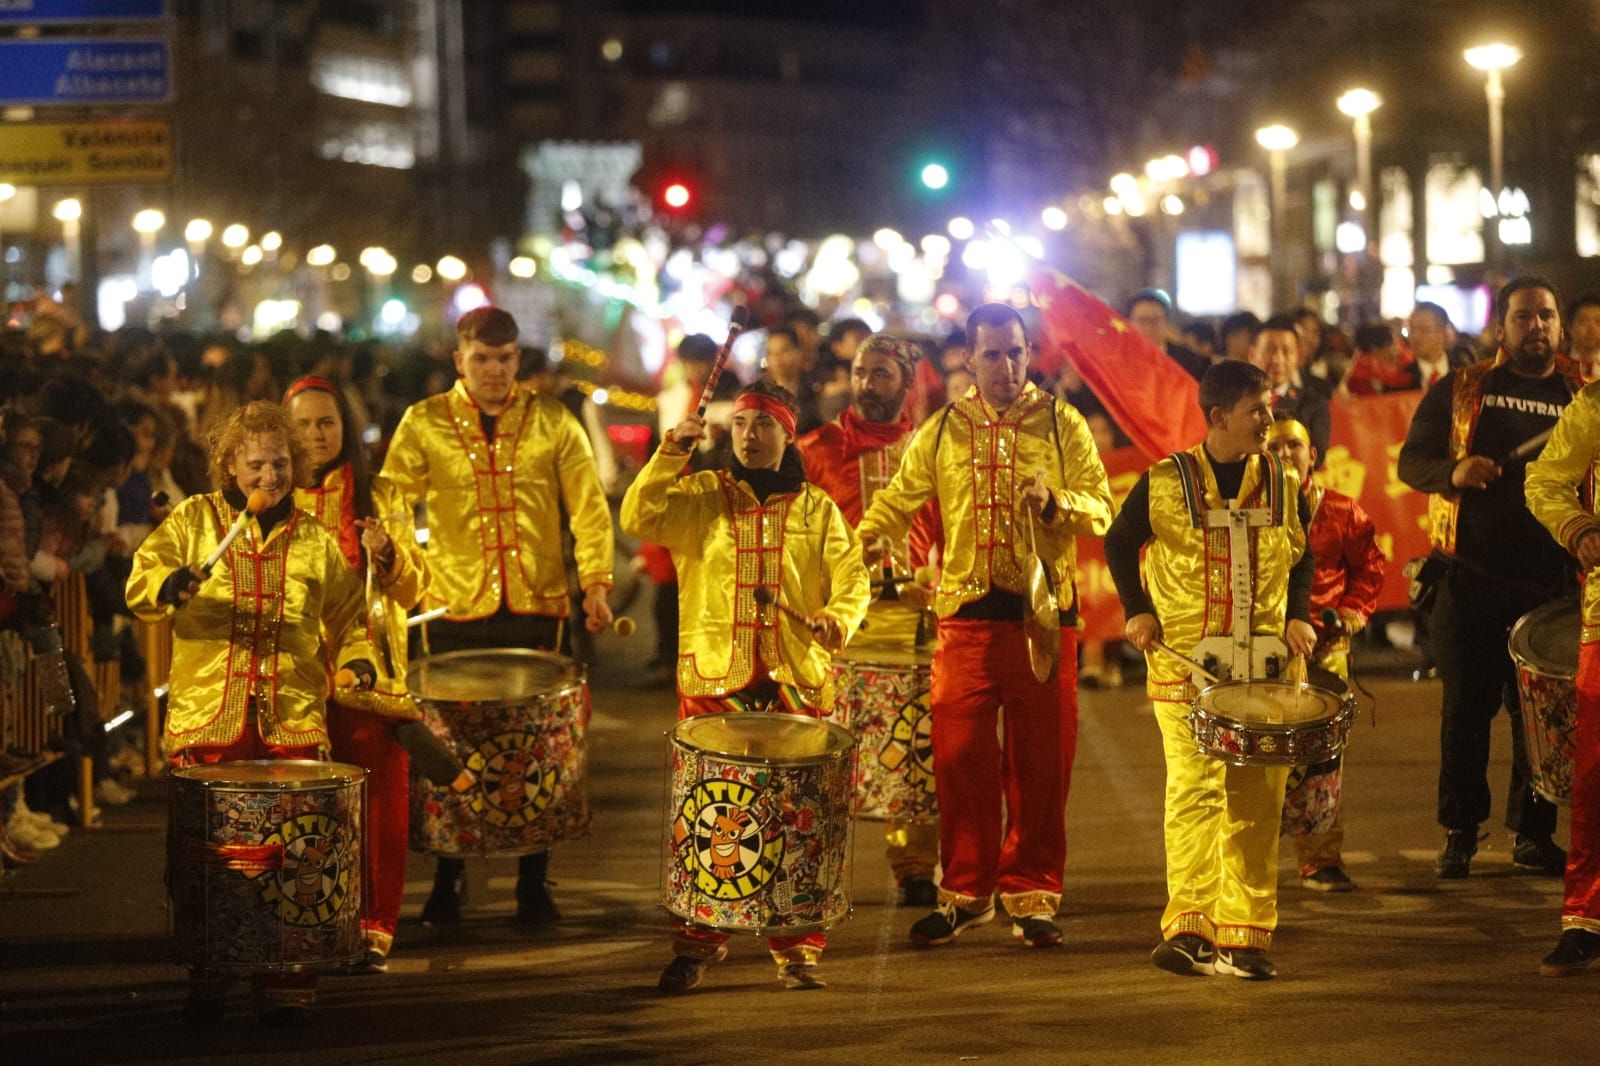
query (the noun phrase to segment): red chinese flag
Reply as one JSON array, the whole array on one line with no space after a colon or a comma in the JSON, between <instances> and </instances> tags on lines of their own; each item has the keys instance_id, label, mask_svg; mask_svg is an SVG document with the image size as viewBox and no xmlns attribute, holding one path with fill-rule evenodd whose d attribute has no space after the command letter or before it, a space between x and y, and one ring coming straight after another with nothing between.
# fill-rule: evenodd
<instances>
[{"instance_id":1,"label":"red chinese flag","mask_svg":"<svg viewBox=\"0 0 1600 1066\"><path fill-rule=\"evenodd\" d=\"M1045 330L1126 435L1152 462L1199 442L1206 435L1206 425L1198 405L1198 384L1193 377L1104 302L1063 275L1039 269L1029 280L1041 308Z\"/></svg>"}]
</instances>

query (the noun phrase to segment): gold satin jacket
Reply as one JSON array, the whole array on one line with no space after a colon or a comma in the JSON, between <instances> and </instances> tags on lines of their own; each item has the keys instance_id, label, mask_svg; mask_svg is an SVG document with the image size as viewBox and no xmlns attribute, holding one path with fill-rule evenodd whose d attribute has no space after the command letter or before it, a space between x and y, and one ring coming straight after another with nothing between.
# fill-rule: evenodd
<instances>
[{"instance_id":1,"label":"gold satin jacket","mask_svg":"<svg viewBox=\"0 0 1600 1066\"><path fill-rule=\"evenodd\" d=\"M173 659L165 736L168 756L187 747L227 745L237 740L245 729L247 704L254 698L260 736L267 744L327 747L324 703L329 687L328 664L376 660L365 633L362 585L345 560L333 535L316 519L295 508L263 541L254 518L229 548L191 601L180 610L156 600L163 582L179 567L200 564L218 545L239 514L219 492L184 499L135 551L125 595L134 615L149 622L173 618Z\"/></svg>"},{"instance_id":2,"label":"gold satin jacket","mask_svg":"<svg viewBox=\"0 0 1600 1066\"><path fill-rule=\"evenodd\" d=\"M745 482L735 481L726 470L705 471L678 478L689 457L668 445L658 450L627 490L621 508L621 527L630 535L668 547L678 572L680 633L677 679L679 693L692 697L720 696L739 691L753 681L757 652L777 683L795 686L809 707L831 708L831 654L796 620L775 606L758 606L753 595L757 587L776 589L778 601L804 616L826 613L840 623L847 637L861 624L869 600L869 582L858 539L833 500L815 486L803 483L798 492L775 494L760 504Z\"/></svg>"},{"instance_id":3,"label":"gold satin jacket","mask_svg":"<svg viewBox=\"0 0 1600 1066\"><path fill-rule=\"evenodd\" d=\"M425 607L445 606L452 622L492 616L504 603L514 613L565 617L569 612L567 576L562 553L560 515L565 508L575 540L575 555L581 588L612 584L613 532L609 509L597 474L591 446L581 426L559 402L515 385L509 405L498 415L493 443L485 440L477 408L460 380L449 391L420 401L408 408L393 436L382 471L409 506L426 502L430 582L424 594Z\"/></svg>"},{"instance_id":4,"label":"gold satin jacket","mask_svg":"<svg viewBox=\"0 0 1600 1066\"><path fill-rule=\"evenodd\" d=\"M1573 553L1579 539L1590 530L1600 530L1600 523L1594 515L1595 484L1600 460L1600 384L1585 386L1564 410L1540 456L1527 467L1524 486L1526 504L1533 515L1565 549ZM1581 644L1600 640L1600 582L1592 575L1583 582Z\"/></svg>"},{"instance_id":5,"label":"gold satin jacket","mask_svg":"<svg viewBox=\"0 0 1600 1066\"><path fill-rule=\"evenodd\" d=\"M1231 556L1228 528L1204 528L1204 511L1226 507L1202 443L1179 454L1191 460L1186 472L1172 456L1149 469L1149 518L1154 536L1140 568L1166 643L1186 655L1205 637L1230 635L1232 619ZM1271 525L1249 528L1254 563L1251 632L1281 636L1285 626L1290 571L1306 549L1307 535L1299 520L1299 476L1271 455L1250 455L1238 496L1239 508L1264 508L1272 513ZM1154 650L1147 654L1149 696L1157 700L1186 701L1194 696L1188 666Z\"/></svg>"},{"instance_id":6,"label":"gold satin jacket","mask_svg":"<svg viewBox=\"0 0 1600 1066\"><path fill-rule=\"evenodd\" d=\"M388 673L375 641L371 660L378 676L371 691L339 693L337 703L395 718L419 720L422 714L410 698L406 686L408 628L406 615L420 600L428 579L426 556L416 539L411 507L407 507L394 486L382 477L374 477L371 486L373 506L395 548L395 562L387 579L378 578L379 594L385 602L384 627L396 673ZM351 562L350 547L355 547L359 562L359 529L343 530L348 498L353 490L343 465L328 470L319 486L295 490L296 505L319 520L335 537L347 562ZM352 562L364 587L365 574Z\"/></svg>"},{"instance_id":7,"label":"gold satin jacket","mask_svg":"<svg viewBox=\"0 0 1600 1066\"><path fill-rule=\"evenodd\" d=\"M884 536L895 543L905 536L918 509L931 496L937 497L944 528L943 568L934 607L940 617L949 617L965 604L980 599L995 587L1026 596L1024 561L1032 544L1015 529L1027 520L1019 486L1038 472L1054 494L1055 510L1049 522L1035 522L1038 555L1053 574L1060 610L1075 607L1075 536L1103 536L1111 524L1113 504L1104 468L1083 417L1073 408L1029 384L1005 413L997 414L972 386L963 398L933 415L915 432L890 486L875 493L858 531L864 542Z\"/></svg>"}]
</instances>

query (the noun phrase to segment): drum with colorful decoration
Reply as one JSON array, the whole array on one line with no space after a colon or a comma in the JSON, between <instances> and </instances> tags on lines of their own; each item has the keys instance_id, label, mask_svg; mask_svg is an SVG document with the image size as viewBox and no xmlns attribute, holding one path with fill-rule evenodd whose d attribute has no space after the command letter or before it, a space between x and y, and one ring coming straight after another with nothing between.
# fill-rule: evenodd
<instances>
[{"instance_id":1,"label":"drum with colorful decoration","mask_svg":"<svg viewBox=\"0 0 1600 1066\"><path fill-rule=\"evenodd\" d=\"M849 726L859 744L855 785L855 809L858 817L914 823L935 822L938 815L931 735L931 650L850 646L836 656L833 663L835 700L832 720Z\"/></svg>"},{"instance_id":2,"label":"drum with colorful decoration","mask_svg":"<svg viewBox=\"0 0 1600 1066\"><path fill-rule=\"evenodd\" d=\"M1577 694L1576 679L1582 613L1577 597L1551 602L1521 617L1511 630L1508 645L1516 670L1522 721L1532 786L1544 798L1563 805L1568 803L1575 771Z\"/></svg>"},{"instance_id":3,"label":"drum with colorful decoration","mask_svg":"<svg viewBox=\"0 0 1600 1066\"><path fill-rule=\"evenodd\" d=\"M663 905L671 914L695 924L729 932L792 936L825 929L850 915L849 869L852 736L836 724L798 715L758 712L736 712L683 719L669 734L671 759L664 845Z\"/></svg>"},{"instance_id":4,"label":"drum with colorful decoration","mask_svg":"<svg viewBox=\"0 0 1600 1066\"><path fill-rule=\"evenodd\" d=\"M581 836L589 825L586 736L591 702L583 667L565 656L522 649L486 649L450 652L414 661L407 672L407 688L422 710L424 724L461 760L466 772L451 786L434 786L423 780L412 780L411 846L417 851L442 856L515 856L545 851L556 842Z\"/></svg>"},{"instance_id":5,"label":"drum with colorful decoration","mask_svg":"<svg viewBox=\"0 0 1600 1066\"><path fill-rule=\"evenodd\" d=\"M171 925L178 961L193 968L219 974L252 974L332 968L361 957L362 844L366 770L353 765L305 760L257 760L177 768L169 778L168 881Z\"/></svg>"}]
</instances>

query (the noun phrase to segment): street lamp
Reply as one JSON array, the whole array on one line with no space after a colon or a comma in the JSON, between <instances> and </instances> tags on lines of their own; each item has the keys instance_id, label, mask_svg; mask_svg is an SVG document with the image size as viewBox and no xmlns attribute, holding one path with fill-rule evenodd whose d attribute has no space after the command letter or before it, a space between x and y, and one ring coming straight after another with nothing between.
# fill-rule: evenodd
<instances>
[{"instance_id":1,"label":"street lamp","mask_svg":"<svg viewBox=\"0 0 1600 1066\"><path fill-rule=\"evenodd\" d=\"M1286 176L1286 152L1298 144L1299 138L1297 131L1282 124L1274 124L1256 130L1255 136L1258 144L1269 153L1271 184L1271 259L1273 282L1273 301L1275 307L1287 306L1291 298L1285 243L1287 185Z\"/></svg>"},{"instance_id":2,"label":"street lamp","mask_svg":"<svg viewBox=\"0 0 1600 1066\"><path fill-rule=\"evenodd\" d=\"M435 271L440 278L450 282L459 282L466 276L468 269L464 261L454 255L445 255L439 259L435 266Z\"/></svg>"},{"instance_id":3,"label":"street lamp","mask_svg":"<svg viewBox=\"0 0 1600 1066\"><path fill-rule=\"evenodd\" d=\"M249 243L249 229L242 224L234 223L226 227L221 234L221 241L225 247L236 253Z\"/></svg>"},{"instance_id":4,"label":"street lamp","mask_svg":"<svg viewBox=\"0 0 1600 1066\"><path fill-rule=\"evenodd\" d=\"M0 225L0 297L4 297L6 273L4 251L3 225ZM0 183L0 206L10 201L16 194L17 190L15 186L9 183Z\"/></svg>"},{"instance_id":5,"label":"street lamp","mask_svg":"<svg viewBox=\"0 0 1600 1066\"><path fill-rule=\"evenodd\" d=\"M1503 186L1503 108L1505 97L1502 72L1514 65L1522 58L1522 51L1513 45L1496 42L1465 49L1464 57L1468 64L1486 74L1485 90L1488 109L1490 160L1490 187L1494 201L1497 205ZM1490 246L1498 253L1499 242L1496 236Z\"/></svg>"},{"instance_id":6,"label":"street lamp","mask_svg":"<svg viewBox=\"0 0 1600 1066\"><path fill-rule=\"evenodd\" d=\"M1356 187L1361 199L1360 210L1364 227L1370 231L1371 227L1366 223L1372 198L1371 177L1371 114L1382 105L1382 98L1376 93L1366 88L1354 88L1342 94L1335 103L1339 111L1352 119L1357 158L1357 172Z\"/></svg>"},{"instance_id":7,"label":"street lamp","mask_svg":"<svg viewBox=\"0 0 1600 1066\"><path fill-rule=\"evenodd\" d=\"M63 239L68 255L70 274L75 278L79 274L81 258L80 235L80 226L83 210L81 202L75 198L67 198L55 203L52 212L53 217L62 223Z\"/></svg>"}]
</instances>

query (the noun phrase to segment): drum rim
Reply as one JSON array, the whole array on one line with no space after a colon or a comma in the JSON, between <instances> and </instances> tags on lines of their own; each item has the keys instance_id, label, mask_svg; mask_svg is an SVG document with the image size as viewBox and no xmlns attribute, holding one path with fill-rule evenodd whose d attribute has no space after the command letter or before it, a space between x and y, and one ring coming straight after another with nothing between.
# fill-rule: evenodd
<instances>
[{"instance_id":1,"label":"drum rim","mask_svg":"<svg viewBox=\"0 0 1600 1066\"><path fill-rule=\"evenodd\" d=\"M1234 681L1223 681L1208 685L1197 693L1191 702L1191 713L1203 715L1209 719L1226 721L1248 728L1263 728L1278 729L1298 725L1316 725L1333 721L1348 708L1354 715L1355 696L1348 689L1342 693L1317 684L1306 683L1306 687L1329 697L1334 701L1335 709L1333 713L1321 718L1305 720L1299 723L1280 723L1254 722L1202 707L1201 702L1209 693L1229 687L1246 684L1254 684L1287 688L1298 688L1300 683L1277 678L1253 678Z\"/></svg>"},{"instance_id":2,"label":"drum rim","mask_svg":"<svg viewBox=\"0 0 1600 1066\"><path fill-rule=\"evenodd\" d=\"M716 718L722 715L703 715L680 719L666 733L673 747L690 754L713 757L737 765L782 766L797 766L818 765L850 757L858 742L853 732L838 723L825 718L789 713L757 711L734 711L727 714L756 715L823 726L832 734L844 739L846 743L840 749L815 755L773 757L724 752L690 745L679 733L685 727L702 720Z\"/></svg>"},{"instance_id":3,"label":"drum rim","mask_svg":"<svg viewBox=\"0 0 1600 1066\"><path fill-rule=\"evenodd\" d=\"M1332 757L1340 756L1348 744L1350 731L1353 727L1357 713L1355 701L1351 699L1332 717L1292 726L1285 724L1265 724L1257 726L1210 714L1194 707L1187 716L1197 754L1223 761L1234 766L1304 766L1307 761L1301 753L1264 754L1258 751L1245 754L1226 750L1201 740L1197 733L1196 719L1205 718L1210 725L1225 724L1237 726L1255 736L1296 737L1303 733L1332 729L1339 737L1339 743Z\"/></svg>"},{"instance_id":4,"label":"drum rim","mask_svg":"<svg viewBox=\"0 0 1600 1066\"><path fill-rule=\"evenodd\" d=\"M1576 676L1576 662L1569 673L1563 665L1560 673L1555 672L1548 662L1534 658L1530 653L1532 648L1523 646L1527 643L1526 636L1532 626L1548 617L1571 610L1577 613L1580 637L1582 628L1582 600L1576 596L1564 596L1541 605L1521 615L1513 625L1508 635L1507 648L1515 664L1520 668L1530 668L1530 672L1560 680L1573 680Z\"/></svg>"},{"instance_id":5,"label":"drum rim","mask_svg":"<svg viewBox=\"0 0 1600 1066\"><path fill-rule=\"evenodd\" d=\"M174 779L203 786L209 791L313 791L333 787L343 787L364 782L370 775L370 771L358 765L346 762L302 759L253 759L249 760L229 760L221 762L174 768L170 773ZM256 781L216 779L203 776L202 772L230 766L260 766L264 765L306 767L315 767L325 775L316 779L288 781Z\"/></svg>"},{"instance_id":6,"label":"drum rim","mask_svg":"<svg viewBox=\"0 0 1600 1066\"><path fill-rule=\"evenodd\" d=\"M900 650L899 654L915 656L912 661L884 662L872 658L872 653L893 650L888 648L870 647L853 648L848 645L833 656L834 665L847 664L854 666L870 666L885 670L895 670L913 672L931 668L933 660L933 648L916 648L908 652Z\"/></svg>"},{"instance_id":7,"label":"drum rim","mask_svg":"<svg viewBox=\"0 0 1600 1066\"><path fill-rule=\"evenodd\" d=\"M464 649L427 656L412 661L408 666L405 677L407 693L418 705L446 708L472 707L477 708L521 707L533 700L579 691L588 683L585 665L572 658L555 652L513 647L489 647L485 648ZM431 665L484 656L490 654L543 661L552 661L570 669L572 675L551 689L518 697L502 696L486 700L463 700L429 696L420 693L412 681L413 675Z\"/></svg>"}]
</instances>

